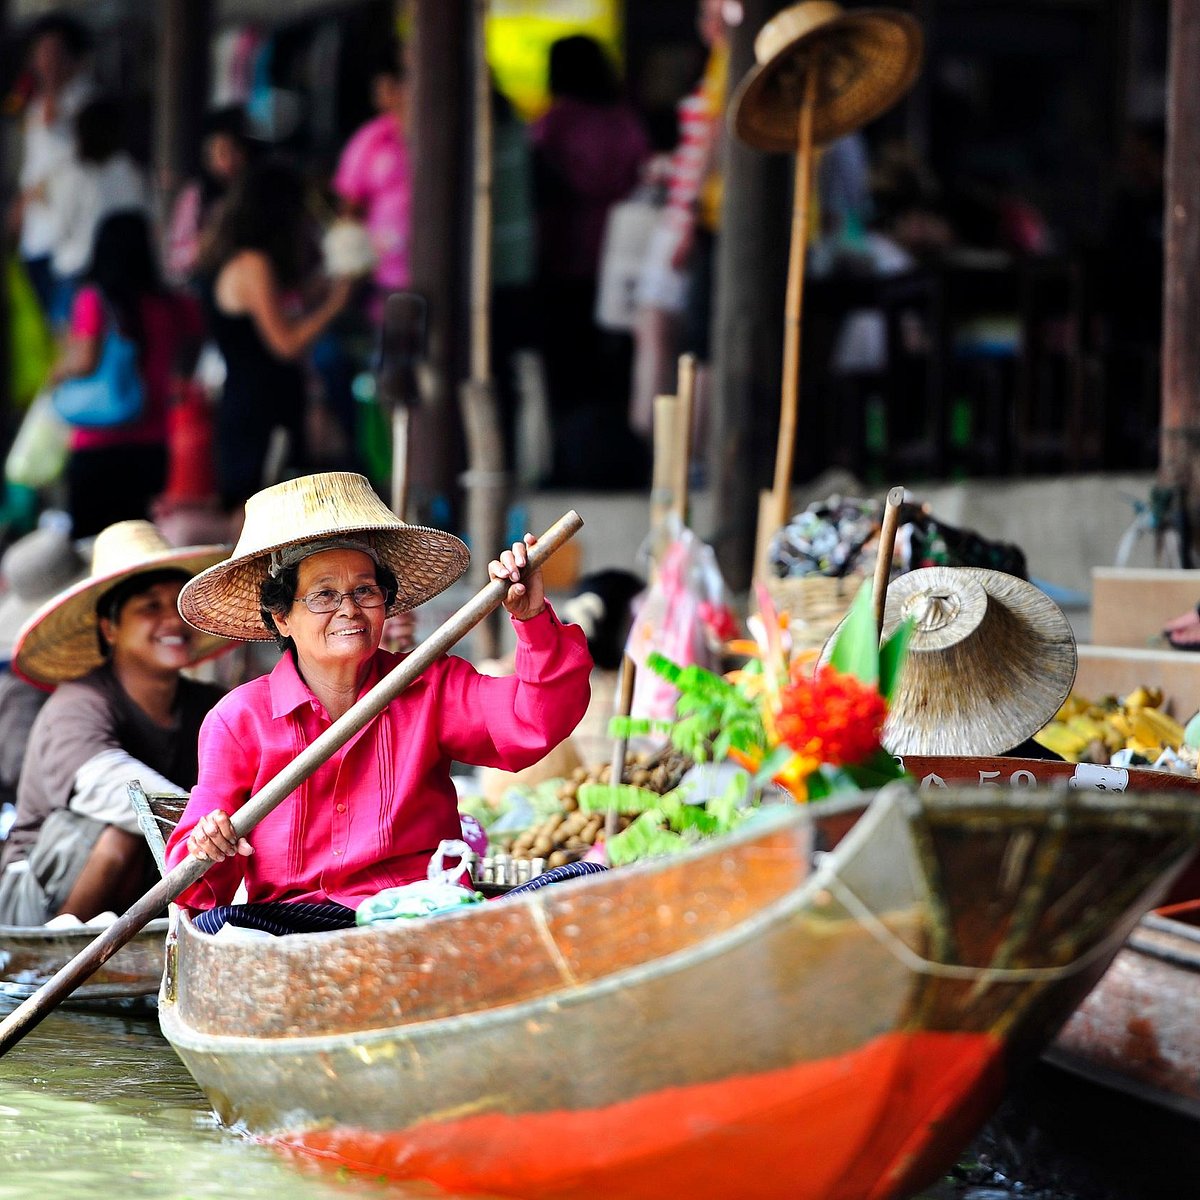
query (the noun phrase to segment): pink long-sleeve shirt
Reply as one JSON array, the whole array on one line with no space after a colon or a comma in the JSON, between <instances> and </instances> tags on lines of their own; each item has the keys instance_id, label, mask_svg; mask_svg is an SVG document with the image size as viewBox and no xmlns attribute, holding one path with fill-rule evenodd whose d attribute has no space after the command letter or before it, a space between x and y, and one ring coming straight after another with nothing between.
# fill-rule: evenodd
<instances>
[{"instance_id":1,"label":"pink long-sleeve shirt","mask_svg":"<svg viewBox=\"0 0 1200 1200\"><path fill-rule=\"evenodd\" d=\"M591 661L581 628L562 625L549 607L541 615L514 623L517 640L514 676L484 677L462 658L442 657L251 831L252 856L236 855L214 866L178 899L186 908L205 909L230 902L244 873L249 901L334 901L352 908L382 889L425 878L429 859L442 839L460 837L456 795L450 776L451 761L518 770L535 762L573 731L588 705ZM326 711L302 679L289 652L268 675L237 688L218 703L204 721L199 738L199 778L181 820L167 843L168 868L187 858L186 840L202 816L216 809L234 812L332 723ZM372 659L363 694L396 664L398 657L380 649Z\"/></svg>"}]
</instances>

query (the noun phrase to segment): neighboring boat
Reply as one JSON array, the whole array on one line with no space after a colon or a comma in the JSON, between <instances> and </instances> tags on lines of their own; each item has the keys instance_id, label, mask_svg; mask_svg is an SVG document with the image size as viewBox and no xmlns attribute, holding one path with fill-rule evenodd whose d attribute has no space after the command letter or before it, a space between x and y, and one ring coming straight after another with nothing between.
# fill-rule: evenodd
<instances>
[{"instance_id":1,"label":"neighboring boat","mask_svg":"<svg viewBox=\"0 0 1200 1200\"><path fill-rule=\"evenodd\" d=\"M1170 891L1170 902L1143 917L1103 978L1070 1019L1045 1055L1050 1062L1101 1084L1159 1104L1192 1117L1200 1117L1200 898L1200 863L1194 858ZM905 763L926 787L985 782L1022 786L1031 773L1039 783L1062 777L1088 787L1086 780L1103 781L1106 787L1141 792L1185 791L1200 795L1200 780L1167 772L1132 769L1128 771L1051 762L1035 763L996 759L909 759Z\"/></svg>"},{"instance_id":2,"label":"neighboring boat","mask_svg":"<svg viewBox=\"0 0 1200 1200\"><path fill-rule=\"evenodd\" d=\"M162 979L167 918L152 921L76 989L66 1003L69 1007L116 1009L123 1011L152 1010ZM0 1002L19 1003L31 995L99 935L101 927L84 925L67 928L0 926Z\"/></svg>"},{"instance_id":3,"label":"neighboring boat","mask_svg":"<svg viewBox=\"0 0 1200 1200\"><path fill-rule=\"evenodd\" d=\"M1050 1061L1091 1080L1196 1118L1200 1116L1200 899L1155 910L1140 922L1098 986L1068 1022L1046 1055Z\"/></svg>"},{"instance_id":4,"label":"neighboring boat","mask_svg":"<svg viewBox=\"0 0 1200 1200\"><path fill-rule=\"evenodd\" d=\"M277 1145L377 1175L430 1181L453 1193L498 1197L751 1198L786 1194L798 1200L880 1200L908 1195L944 1171L997 1104L1012 1070L1040 1052L1104 970L1142 913L1156 901L1200 834L1200 804L1186 796L890 788L864 806L842 801L765 811L733 834L679 856L584 878L430 920L275 939L206 937L182 916L170 938L159 1010L160 1026L226 1125Z\"/></svg>"},{"instance_id":5,"label":"neighboring boat","mask_svg":"<svg viewBox=\"0 0 1200 1200\"><path fill-rule=\"evenodd\" d=\"M154 1010L163 975L164 951L169 923L165 916L146 925L70 994L63 1007L149 1013ZM16 1005L29 997L99 936L103 927L85 925L57 928L0 925L0 1003ZM151 806L138 784L130 787L130 795L140 826L161 871L164 839L180 817L187 797L156 795Z\"/></svg>"}]
</instances>

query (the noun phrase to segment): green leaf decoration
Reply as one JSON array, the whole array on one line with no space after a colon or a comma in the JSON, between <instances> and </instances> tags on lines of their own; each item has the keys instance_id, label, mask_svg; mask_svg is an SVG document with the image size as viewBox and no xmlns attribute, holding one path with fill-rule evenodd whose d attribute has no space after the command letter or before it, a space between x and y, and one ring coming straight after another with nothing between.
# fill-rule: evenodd
<instances>
[{"instance_id":1,"label":"green leaf decoration","mask_svg":"<svg viewBox=\"0 0 1200 1200\"><path fill-rule=\"evenodd\" d=\"M906 658L913 628L913 621L909 618L905 618L885 641L879 651L879 691L886 701L890 701L895 690L903 664Z\"/></svg>"},{"instance_id":2,"label":"green leaf decoration","mask_svg":"<svg viewBox=\"0 0 1200 1200\"><path fill-rule=\"evenodd\" d=\"M1200 713L1198 713L1190 719L1185 728L1184 744L1192 749L1200 748Z\"/></svg>"},{"instance_id":3,"label":"green leaf decoration","mask_svg":"<svg viewBox=\"0 0 1200 1200\"><path fill-rule=\"evenodd\" d=\"M857 792L861 790L850 769L822 764L807 780L809 797L809 801L817 801L841 794Z\"/></svg>"},{"instance_id":4,"label":"green leaf decoration","mask_svg":"<svg viewBox=\"0 0 1200 1200\"><path fill-rule=\"evenodd\" d=\"M753 779L755 786L762 787L771 781L791 760L795 753L789 745L779 745L772 750L761 763Z\"/></svg>"},{"instance_id":5,"label":"green leaf decoration","mask_svg":"<svg viewBox=\"0 0 1200 1200\"><path fill-rule=\"evenodd\" d=\"M728 831L743 819L747 810L743 807L746 803L749 781L744 774L737 774L730 782L723 794L708 801L707 810L717 821L721 832Z\"/></svg>"},{"instance_id":6,"label":"green leaf decoration","mask_svg":"<svg viewBox=\"0 0 1200 1200\"><path fill-rule=\"evenodd\" d=\"M609 862L614 866L620 866L645 859L677 853L687 848L688 844L681 836L660 828L661 814L652 810L641 815L622 832L616 835L606 843Z\"/></svg>"},{"instance_id":7,"label":"green leaf decoration","mask_svg":"<svg viewBox=\"0 0 1200 1200\"><path fill-rule=\"evenodd\" d=\"M585 812L606 812L612 809L625 814L640 814L655 808L664 798L651 790L631 785L616 785L596 783L580 784L577 793L578 806Z\"/></svg>"},{"instance_id":8,"label":"green leaf decoration","mask_svg":"<svg viewBox=\"0 0 1200 1200\"><path fill-rule=\"evenodd\" d=\"M723 831L716 816L708 811L704 805L681 805L676 815L670 819L669 823L673 831L678 832L690 841L696 841L706 837L712 837Z\"/></svg>"},{"instance_id":9,"label":"green leaf decoration","mask_svg":"<svg viewBox=\"0 0 1200 1200\"><path fill-rule=\"evenodd\" d=\"M853 781L857 788L864 790L870 790L878 788L889 782L905 777L905 773L893 755L885 750L881 750L864 763L847 766L843 770Z\"/></svg>"},{"instance_id":10,"label":"green leaf decoration","mask_svg":"<svg viewBox=\"0 0 1200 1200\"><path fill-rule=\"evenodd\" d=\"M879 679L880 669L878 639L870 581L864 581L844 620L835 634L829 662L837 670L854 676L866 685L876 685Z\"/></svg>"},{"instance_id":11,"label":"green leaf decoration","mask_svg":"<svg viewBox=\"0 0 1200 1200\"><path fill-rule=\"evenodd\" d=\"M609 719L608 737L626 739L653 734L669 734L673 723L666 720L615 715Z\"/></svg>"}]
</instances>

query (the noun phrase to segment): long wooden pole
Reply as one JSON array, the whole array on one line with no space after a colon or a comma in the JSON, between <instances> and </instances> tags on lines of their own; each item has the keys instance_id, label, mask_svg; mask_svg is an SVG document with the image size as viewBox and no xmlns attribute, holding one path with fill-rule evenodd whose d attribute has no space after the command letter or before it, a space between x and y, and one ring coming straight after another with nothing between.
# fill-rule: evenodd
<instances>
[{"instance_id":1,"label":"long wooden pole","mask_svg":"<svg viewBox=\"0 0 1200 1200\"><path fill-rule=\"evenodd\" d=\"M239 838L247 835L293 791L471 629L501 605L511 581L493 580L457 611L233 815L232 824ZM6 1053L168 904L205 874L214 863L190 856L171 871L0 1024L0 1056ZM583 526L582 518L571 509L546 531L529 551L525 574L539 567Z\"/></svg>"},{"instance_id":2,"label":"long wooden pole","mask_svg":"<svg viewBox=\"0 0 1200 1200\"><path fill-rule=\"evenodd\" d=\"M672 510L682 526L687 524L689 499L689 472L690 468L696 385L696 356L686 352L678 359L677 390L678 411L676 415L678 447L673 465Z\"/></svg>"},{"instance_id":3,"label":"long wooden pole","mask_svg":"<svg viewBox=\"0 0 1200 1200\"><path fill-rule=\"evenodd\" d=\"M625 654L622 660L619 691L614 715L627 718L631 711L637 666L635 661L629 654ZM619 734L613 741L609 783L614 788L620 786L623 781L628 738ZM619 809L611 805L606 814L605 833L606 839L613 837L618 831Z\"/></svg>"},{"instance_id":4,"label":"long wooden pole","mask_svg":"<svg viewBox=\"0 0 1200 1200\"><path fill-rule=\"evenodd\" d=\"M797 428L803 299L812 174L813 124L818 76L817 63L810 62L805 74L804 91L798 119L792 218L785 314L783 373L779 432L770 513L774 532L787 522Z\"/></svg>"},{"instance_id":5,"label":"long wooden pole","mask_svg":"<svg viewBox=\"0 0 1200 1200\"><path fill-rule=\"evenodd\" d=\"M467 526L471 545L497 545L503 536L508 504L504 444L495 389L491 374L491 335L490 308L492 291L491 244L493 217L493 135L491 77L486 58L486 23L490 0L475 0L471 27L473 86L473 187L470 266L470 376L459 391L469 468L460 478L467 491ZM477 636L478 650L485 658L499 657L501 635L494 619L481 622ZM482 582L484 576L476 573L475 582Z\"/></svg>"},{"instance_id":6,"label":"long wooden pole","mask_svg":"<svg viewBox=\"0 0 1200 1200\"><path fill-rule=\"evenodd\" d=\"M787 241L790 218L789 183L793 165L783 155L765 154L731 136L722 143L723 179L720 234L716 246L715 322L710 373L710 435L705 446L713 518L708 539L716 550L724 576L736 593L747 590L761 560L755 549L763 479L769 477L778 431L787 259L778 251ZM739 80L756 62L753 43L758 30L783 7L786 0L742 0L743 19L729 35L729 78Z\"/></svg>"},{"instance_id":7,"label":"long wooden pole","mask_svg":"<svg viewBox=\"0 0 1200 1200\"><path fill-rule=\"evenodd\" d=\"M904 496L904 487L897 486L889 490L885 503L878 545L878 553L873 582L873 597L877 636L882 637L887 591L889 583L900 509Z\"/></svg>"},{"instance_id":8,"label":"long wooden pole","mask_svg":"<svg viewBox=\"0 0 1200 1200\"><path fill-rule=\"evenodd\" d=\"M1167 109L1167 139L1164 223L1165 240L1159 484L1178 489L1191 519L1192 533L1200 529L1197 499L1200 495L1200 341L1195 334L1200 320L1200 68L1200 0L1171 0ZM1188 565L1189 546L1184 547L1184 566Z\"/></svg>"}]
</instances>

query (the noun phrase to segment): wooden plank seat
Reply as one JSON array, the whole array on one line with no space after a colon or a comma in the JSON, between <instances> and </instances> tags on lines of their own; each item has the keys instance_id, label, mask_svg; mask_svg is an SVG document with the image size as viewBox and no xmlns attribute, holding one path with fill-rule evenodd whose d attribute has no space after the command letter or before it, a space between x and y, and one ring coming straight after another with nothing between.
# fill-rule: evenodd
<instances>
[{"instance_id":1,"label":"wooden plank seat","mask_svg":"<svg viewBox=\"0 0 1200 1200\"><path fill-rule=\"evenodd\" d=\"M150 848L160 873L165 874L165 844L180 819L188 801L188 796L164 793L147 793L138 780L128 784L128 795L137 816L138 825Z\"/></svg>"}]
</instances>

